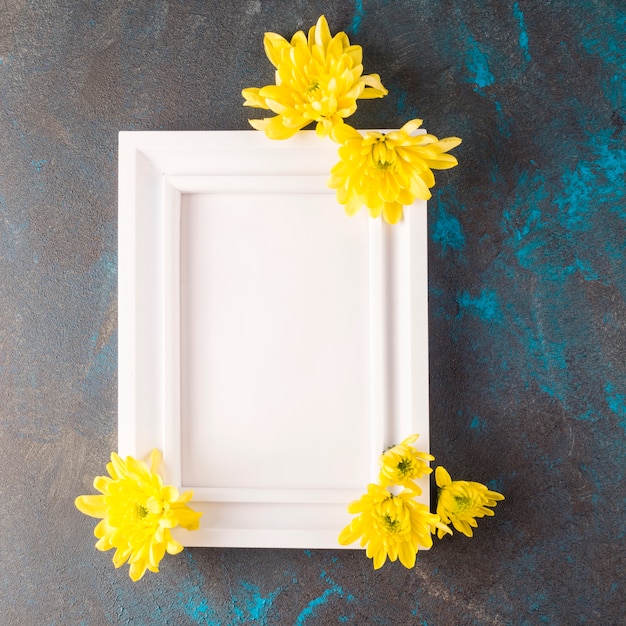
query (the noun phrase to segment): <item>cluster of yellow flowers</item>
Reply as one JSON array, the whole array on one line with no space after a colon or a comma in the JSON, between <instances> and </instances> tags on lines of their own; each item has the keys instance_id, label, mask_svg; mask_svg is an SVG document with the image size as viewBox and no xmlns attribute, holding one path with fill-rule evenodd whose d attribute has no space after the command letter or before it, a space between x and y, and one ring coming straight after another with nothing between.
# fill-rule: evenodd
<instances>
[{"instance_id":1,"label":"cluster of yellow flowers","mask_svg":"<svg viewBox=\"0 0 626 626\"><path fill-rule=\"evenodd\" d=\"M433 472L427 463L435 459L432 455L418 451L412 444L419 438L416 433L381 454L379 484L370 484L366 494L348 506L348 512L358 515L339 534L340 545L348 545L360 539L361 546L366 547L366 555L373 560L374 569L382 567L388 557L392 562L398 558L406 568L414 567L419 548L429 548L433 545L432 536L435 532L440 539L446 534L453 534L448 524L469 537L473 536L472 528L477 526L476 518L495 515L491 508L505 497L480 483L464 481L452 481L448 472L441 466L437 467L435 474L438 491L438 500L436 514L431 513L428 506L414 501L423 491L414 481ZM393 493L394 488L402 488L401 493Z\"/></svg>"},{"instance_id":2,"label":"cluster of yellow flowers","mask_svg":"<svg viewBox=\"0 0 626 626\"><path fill-rule=\"evenodd\" d=\"M274 117L249 121L253 127L264 132L271 139L288 139L310 123L316 123L316 133L339 143L339 161L332 169L328 183L349 215L355 214L364 204L373 218L381 217L391 225L402 218L403 208L418 199L429 200L435 180L431 169L447 169L457 165L457 159L446 153L462 142L454 136L440 140L431 134L414 134L423 121L415 119L388 133L370 131L363 134L343 121L357 109L357 99L383 98L388 92L377 74L363 75L362 48L351 44L345 32L332 36L323 15L306 35L300 30L288 41L276 33L265 33L265 53L276 69L276 85L243 89L244 105L273 111ZM357 515L338 537L343 546L359 540L378 570L388 558L413 568L419 548L432 547L432 535L452 534L449 524L471 538L477 518L494 514L491 509L503 496L478 483L452 480L446 469L438 466L435 476L439 491L437 513L431 513L428 506L414 500L423 492L415 481L433 472L428 464L434 457L412 446L419 436L413 434L381 455L379 484L369 484L366 495L349 505L349 512ZM157 469L162 457L156 449L151 454L151 467L130 456L124 460L113 452L107 466L108 476L96 476L93 485L100 495L80 495L74 503L82 513L102 520L95 526L96 549L106 551L115 548L113 563L117 568L128 562L130 579L137 581L149 570L155 573L165 553L178 554L184 547L172 537L171 530L177 526L192 530L198 529L201 514L187 506L193 495L190 490L181 495L173 486L164 486Z\"/></svg>"},{"instance_id":3,"label":"cluster of yellow flowers","mask_svg":"<svg viewBox=\"0 0 626 626\"><path fill-rule=\"evenodd\" d=\"M363 134L343 121L357 109L357 99L383 98L389 91L382 85L379 74L363 75L362 46L351 45L344 31L332 37L325 17L321 16L306 36L303 31L298 31L290 41L275 33L265 33L264 44L266 55L275 68L275 85L243 89L244 105L269 110L277 115L249 121L253 127L264 132L271 139L287 139L312 122L316 124L316 133L322 137L328 136L339 144L339 162L332 168L329 186L336 191L337 200L351 216L365 205L373 218L381 216L389 223L396 223L402 218L403 208L418 199L428 200L435 182L432 169L448 169L457 165L457 159L446 153L461 143L461 138L451 137L440 140L431 134L413 134L423 122L418 119L410 120L400 129L386 134L372 131Z\"/></svg>"},{"instance_id":4,"label":"cluster of yellow flowers","mask_svg":"<svg viewBox=\"0 0 626 626\"><path fill-rule=\"evenodd\" d=\"M433 533L441 538L447 533L452 534L449 525L471 538L477 518L494 515L492 509L504 496L477 482L453 481L443 466L436 467L435 478L439 489L436 513L431 513L428 506L414 499L423 493L416 480L433 472L428 463L435 459L432 455L419 451L412 445L419 438L416 433L381 454L379 483L368 485L367 493L347 507L349 512L358 515L341 531L338 540L341 545L348 545L359 540L376 569L382 567L388 556L391 561L399 559L407 569L414 566L419 548L431 548ZM180 526L189 530L198 530L201 514L187 506L193 495L190 490L179 496L176 488L164 485L157 471L161 456L158 450L152 450L150 470L144 462L129 456L124 460L113 452L107 466L108 476L97 476L92 484L101 495L83 495L76 498L75 505L83 513L101 520L94 529L97 550L105 551L115 548L113 563L117 568L128 562L130 578L134 581L141 579L147 570L158 572L158 566L165 553L178 554L184 547L171 536L171 529Z\"/></svg>"},{"instance_id":5,"label":"cluster of yellow flowers","mask_svg":"<svg viewBox=\"0 0 626 626\"><path fill-rule=\"evenodd\" d=\"M102 520L95 527L94 534L97 539L96 548L104 552L115 547L113 562L116 568L121 566L128 561L130 566L129 574L133 582L141 579L147 570L158 572L158 566L165 553L176 554L183 550L183 546L172 537L170 530L178 525L189 530L197 529L202 514L191 509L187 504L193 496L192 490L179 496L177 489L171 486L164 486L161 477L157 472L161 457L159 450L152 450L150 470L144 462L129 456L124 460L115 453L111 453L111 462L106 465L109 476L96 476L93 486L102 495L84 495L76 498L75 505L82 513Z\"/></svg>"}]
</instances>

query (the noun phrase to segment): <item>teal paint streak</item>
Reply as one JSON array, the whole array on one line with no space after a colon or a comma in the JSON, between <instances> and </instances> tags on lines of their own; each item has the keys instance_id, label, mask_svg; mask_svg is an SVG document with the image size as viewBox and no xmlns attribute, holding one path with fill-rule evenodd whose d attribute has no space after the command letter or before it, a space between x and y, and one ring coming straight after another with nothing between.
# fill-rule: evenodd
<instances>
[{"instance_id":1,"label":"teal paint streak","mask_svg":"<svg viewBox=\"0 0 626 626\"><path fill-rule=\"evenodd\" d=\"M562 212L562 222L569 231L589 231L593 224L589 218L595 212L595 204L593 200L595 193L594 185L596 177L593 172L589 163L579 163L573 172L565 172L562 178L561 195L555 199L555 204Z\"/></svg>"},{"instance_id":2,"label":"teal paint streak","mask_svg":"<svg viewBox=\"0 0 626 626\"><path fill-rule=\"evenodd\" d=\"M594 423L598 420L598 416L591 408L583 414L572 416L578 421Z\"/></svg>"},{"instance_id":3,"label":"teal paint streak","mask_svg":"<svg viewBox=\"0 0 626 626\"><path fill-rule=\"evenodd\" d=\"M605 386L606 400L607 404L613 413L624 419L620 419L619 426L626 432L626 395L618 393L614 385L609 383Z\"/></svg>"},{"instance_id":4,"label":"teal paint streak","mask_svg":"<svg viewBox=\"0 0 626 626\"><path fill-rule=\"evenodd\" d=\"M566 341L561 327L553 322L545 308L531 307L529 324L516 317L515 325L522 338L522 348L527 364L528 379L536 382L541 390L551 397L557 399L566 407L570 380L567 364ZM536 296L536 302L543 302L548 295L558 302L564 302L563 290L560 285L549 281L541 285L541 289Z\"/></svg>"},{"instance_id":5,"label":"teal paint streak","mask_svg":"<svg viewBox=\"0 0 626 626\"><path fill-rule=\"evenodd\" d=\"M331 599L336 597L341 599L345 599L349 602L354 601L354 595L345 592L343 588L335 582L322 570L320 577L330 586L322 594L309 602L300 613L297 617L294 626L304 626L309 618L315 618L317 614L318 609L328 603Z\"/></svg>"},{"instance_id":6,"label":"teal paint streak","mask_svg":"<svg viewBox=\"0 0 626 626\"><path fill-rule=\"evenodd\" d=\"M432 240L441 245L443 254L449 249L458 251L463 249L465 245L465 237L462 226L457 218L447 213L442 204L440 202L437 219L434 225L432 235Z\"/></svg>"},{"instance_id":7,"label":"teal paint streak","mask_svg":"<svg viewBox=\"0 0 626 626\"><path fill-rule=\"evenodd\" d=\"M216 612L209 604L208 600L205 596L202 589L205 583L205 577L193 558L193 554L191 550L184 550L183 557L189 569L189 575L182 582L182 589L177 593L178 605L194 624L199 624L205 626L222 626L222 622L218 617Z\"/></svg>"},{"instance_id":8,"label":"teal paint streak","mask_svg":"<svg viewBox=\"0 0 626 626\"><path fill-rule=\"evenodd\" d=\"M513 251L519 265L544 279L560 283L570 275L577 274L585 280L604 280L597 267L601 261L597 254L602 238L602 232L606 227L606 219L598 220L601 215L598 211L602 196L615 196L623 193L614 182L607 183L607 177L614 174L599 173L595 164L580 161L574 171L568 171L562 174L560 184L552 191L548 191L549 186L540 173L530 176L526 173L520 175L514 202L503 211L503 230L509 237L507 244ZM614 156L614 160L610 162L619 174L621 160ZM614 257L618 263L624 252L620 252ZM590 245L580 245L588 239ZM605 189L601 195L599 189Z\"/></svg>"},{"instance_id":9,"label":"teal paint streak","mask_svg":"<svg viewBox=\"0 0 626 626\"><path fill-rule=\"evenodd\" d=\"M351 22L349 29L351 33L356 34L360 31L361 23L364 13L363 0L356 0L355 5L355 12Z\"/></svg>"},{"instance_id":10,"label":"teal paint streak","mask_svg":"<svg viewBox=\"0 0 626 626\"><path fill-rule=\"evenodd\" d=\"M215 614L209 606L206 598L191 597L181 606L186 614L194 623L209 626L221 626L222 622L216 619Z\"/></svg>"},{"instance_id":11,"label":"teal paint streak","mask_svg":"<svg viewBox=\"0 0 626 626\"><path fill-rule=\"evenodd\" d=\"M484 432L486 428L487 424L482 418L478 416L474 416L471 421L470 426L470 430L480 433Z\"/></svg>"},{"instance_id":12,"label":"teal paint streak","mask_svg":"<svg viewBox=\"0 0 626 626\"><path fill-rule=\"evenodd\" d=\"M605 391L608 394L606 399L609 407L613 412L622 417L626 417L626 396L622 394L615 393L615 387L610 384L606 386Z\"/></svg>"},{"instance_id":13,"label":"teal paint streak","mask_svg":"<svg viewBox=\"0 0 626 626\"><path fill-rule=\"evenodd\" d=\"M494 77L489 68L487 57L480 48L477 41L469 34L467 40L468 49L466 51L466 65L467 69L470 74L470 82L474 83L480 89L484 88L494 83Z\"/></svg>"},{"instance_id":14,"label":"teal paint streak","mask_svg":"<svg viewBox=\"0 0 626 626\"><path fill-rule=\"evenodd\" d=\"M31 164L37 172L41 172L43 168L43 167L47 162L47 160L43 159L39 160L33 160L32 159Z\"/></svg>"},{"instance_id":15,"label":"teal paint streak","mask_svg":"<svg viewBox=\"0 0 626 626\"><path fill-rule=\"evenodd\" d=\"M494 99L494 105L498 118L498 129L501 136L507 138L511 136L509 121L506 116L504 112L503 107L500 101ZM498 178L497 176L492 176L492 182L495 183L497 182Z\"/></svg>"},{"instance_id":16,"label":"teal paint streak","mask_svg":"<svg viewBox=\"0 0 626 626\"><path fill-rule=\"evenodd\" d=\"M581 42L585 50L589 53L597 56L605 63L614 64L623 71L626 66L626 49L624 45L623 34L626 30L626 13L607 5L602 23L598 22L587 28Z\"/></svg>"},{"instance_id":17,"label":"teal paint streak","mask_svg":"<svg viewBox=\"0 0 626 626\"><path fill-rule=\"evenodd\" d=\"M528 35L523 12L521 10L517 1L513 7L513 14L518 22L520 31L518 41L525 62L529 62L531 58L529 51L529 42Z\"/></svg>"},{"instance_id":18,"label":"teal paint streak","mask_svg":"<svg viewBox=\"0 0 626 626\"><path fill-rule=\"evenodd\" d=\"M548 197L548 193L545 182L539 173L532 176L525 172L518 177L516 197L516 202L503 210L503 219L502 230L511 237L513 247L524 240L541 225L541 212L539 208Z\"/></svg>"},{"instance_id":19,"label":"teal paint streak","mask_svg":"<svg viewBox=\"0 0 626 626\"><path fill-rule=\"evenodd\" d=\"M279 587L264 597L261 593L259 587L241 580L240 585L243 589L243 593L237 596L233 596L233 610L235 614L239 619L242 624L252 620L264 625L269 624L268 615L275 599L283 589Z\"/></svg>"},{"instance_id":20,"label":"teal paint streak","mask_svg":"<svg viewBox=\"0 0 626 626\"><path fill-rule=\"evenodd\" d=\"M386 85L389 89L390 93L398 94L397 97L397 112L406 120L418 118L418 112L413 100L408 100L408 93L403 89L401 85Z\"/></svg>"},{"instance_id":21,"label":"teal paint streak","mask_svg":"<svg viewBox=\"0 0 626 626\"><path fill-rule=\"evenodd\" d=\"M626 149L621 141L610 141L607 130L603 133L595 135L590 140L592 155L588 163L583 164L594 172L594 177L589 180L590 184L594 186L595 198L594 206L600 203L607 204L609 209L621 219L626 220L626 187L623 182L626 177Z\"/></svg>"},{"instance_id":22,"label":"teal paint streak","mask_svg":"<svg viewBox=\"0 0 626 626\"><path fill-rule=\"evenodd\" d=\"M310 601L307 605L296 618L295 626L303 626L310 617L314 617L319 607L327 603L331 597L333 597L337 593L333 588L325 590L323 594Z\"/></svg>"},{"instance_id":23,"label":"teal paint streak","mask_svg":"<svg viewBox=\"0 0 626 626\"><path fill-rule=\"evenodd\" d=\"M489 490L496 491L503 494L504 488L504 480L501 478L494 478L487 481L486 485Z\"/></svg>"},{"instance_id":24,"label":"teal paint streak","mask_svg":"<svg viewBox=\"0 0 626 626\"><path fill-rule=\"evenodd\" d=\"M571 266L570 267L580 275L584 280L589 281L599 281L604 282L598 272L594 270L590 263L583 259L575 258Z\"/></svg>"},{"instance_id":25,"label":"teal paint streak","mask_svg":"<svg viewBox=\"0 0 626 626\"><path fill-rule=\"evenodd\" d=\"M473 297L467 292L461 293L457 300L462 312L467 311L471 313L483 321L497 323L503 321L503 315L499 301L495 292L485 289L478 296Z\"/></svg>"}]
</instances>

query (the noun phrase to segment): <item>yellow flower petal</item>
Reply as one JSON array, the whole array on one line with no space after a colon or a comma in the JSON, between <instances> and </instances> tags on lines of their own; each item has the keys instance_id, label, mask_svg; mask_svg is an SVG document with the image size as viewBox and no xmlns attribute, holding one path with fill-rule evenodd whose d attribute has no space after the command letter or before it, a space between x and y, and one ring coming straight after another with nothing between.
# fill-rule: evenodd
<instances>
[{"instance_id":1,"label":"yellow flower petal","mask_svg":"<svg viewBox=\"0 0 626 626\"><path fill-rule=\"evenodd\" d=\"M147 570L157 572L159 563L166 551L172 554L182 551L182 545L172 539L169 529L180 525L190 530L198 528L201 513L194 511L186 504L191 498L191 492L186 492L181 496L176 488L163 485L161 477L156 471L161 461L160 451L152 451L150 468L142 461L129 457L124 460L113 452L107 468L111 477L97 477L93 483L102 495L79 496L75 502L78 509L88 515L102 518L93 531L98 540L96 548L104 551L114 548L113 564L118 567L129 561L130 567L129 574L132 580L139 580Z\"/></svg>"},{"instance_id":2,"label":"yellow flower petal","mask_svg":"<svg viewBox=\"0 0 626 626\"><path fill-rule=\"evenodd\" d=\"M358 531L354 531L351 527L351 525L347 525L339 534L338 541L340 545L349 545L354 542L358 540L361 535Z\"/></svg>"},{"instance_id":3,"label":"yellow flower petal","mask_svg":"<svg viewBox=\"0 0 626 626\"><path fill-rule=\"evenodd\" d=\"M388 202L384 205L383 212L383 216L386 222L390 224L395 224L402 218L403 214L402 205L397 202Z\"/></svg>"},{"instance_id":4,"label":"yellow flower petal","mask_svg":"<svg viewBox=\"0 0 626 626\"><path fill-rule=\"evenodd\" d=\"M422 125L423 120L419 119L414 119L404 124L400 130L400 133L405 133L406 135L410 135Z\"/></svg>"},{"instance_id":5,"label":"yellow flower petal","mask_svg":"<svg viewBox=\"0 0 626 626\"><path fill-rule=\"evenodd\" d=\"M417 552L413 549L411 545L407 543L399 544L398 552L400 559L401 563L407 568L411 568L415 566Z\"/></svg>"},{"instance_id":6,"label":"yellow flower petal","mask_svg":"<svg viewBox=\"0 0 626 626\"><path fill-rule=\"evenodd\" d=\"M387 555L385 550L382 544L376 551L373 555L373 566L375 570L380 569L384 565Z\"/></svg>"},{"instance_id":7,"label":"yellow flower petal","mask_svg":"<svg viewBox=\"0 0 626 626\"><path fill-rule=\"evenodd\" d=\"M83 495L85 496L80 496L75 499L75 506L81 512L91 517L102 518L106 516L106 508L104 496L90 495Z\"/></svg>"},{"instance_id":8,"label":"yellow flower petal","mask_svg":"<svg viewBox=\"0 0 626 626\"><path fill-rule=\"evenodd\" d=\"M290 44L291 44L291 49L287 51L290 55L292 53L294 48L307 48L308 46L307 36L305 35L303 31L297 31L292 37Z\"/></svg>"},{"instance_id":9,"label":"yellow flower petal","mask_svg":"<svg viewBox=\"0 0 626 626\"><path fill-rule=\"evenodd\" d=\"M290 44L285 38L278 34L271 32L266 32L264 38L264 47L266 55L274 67L278 67L281 61L281 57L284 50L289 48Z\"/></svg>"},{"instance_id":10,"label":"yellow flower petal","mask_svg":"<svg viewBox=\"0 0 626 626\"><path fill-rule=\"evenodd\" d=\"M93 484L94 488L102 493L105 493L112 479L107 476L99 476L94 479Z\"/></svg>"},{"instance_id":11,"label":"yellow flower petal","mask_svg":"<svg viewBox=\"0 0 626 626\"><path fill-rule=\"evenodd\" d=\"M374 569L381 568L388 557L393 562L398 558L405 567L413 567L418 547L430 547L432 543L431 533L437 528L445 528L438 515L430 513L427 506L413 500L418 494L417 490L405 489L398 495L394 495L381 485L369 484L367 493L359 500L350 504L348 508L349 512L358 514L347 527L341 531L338 538L341 545L349 545L361 538L360 544L366 547L366 555L373 560Z\"/></svg>"},{"instance_id":12,"label":"yellow flower petal","mask_svg":"<svg viewBox=\"0 0 626 626\"><path fill-rule=\"evenodd\" d=\"M196 530L199 528L200 518L202 513L197 512L192 510L187 507L183 507L175 510L175 515L179 525L184 528L188 530Z\"/></svg>"},{"instance_id":13,"label":"yellow flower petal","mask_svg":"<svg viewBox=\"0 0 626 626\"><path fill-rule=\"evenodd\" d=\"M456 147L462 143L462 139L455 137L450 137L438 141L438 147L441 152L446 152Z\"/></svg>"},{"instance_id":14,"label":"yellow flower petal","mask_svg":"<svg viewBox=\"0 0 626 626\"><path fill-rule=\"evenodd\" d=\"M469 537L473 536L473 529L478 526L476 518L494 515L494 511L489 508L496 506L497 501L503 500L504 496L497 492L488 490L486 486L480 483L464 481L452 481L449 472L440 466L435 469L435 479L439 489L437 508L437 512L443 522L447 524L452 524L455 529ZM441 538L439 531L437 535Z\"/></svg>"},{"instance_id":15,"label":"yellow flower petal","mask_svg":"<svg viewBox=\"0 0 626 626\"><path fill-rule=\"evenodd\" d=\"M312 32L314 38L315 44L321 48L326 48L331 40L331 36L329 27L326 19L324 15L319 17L315 27Z\"/></svg>"},{"instance_id":16,"label":"yellow flower petal","mask_svg":"<svg viewBox=\"0 0 626 626\"><path fill-rule=\"evenodd\" d=\"M179 553L183 550L183 546L179 542L175 540L169 534L166 546L166 550L168 554L174 555Z\"/></svg>"},{"instance_id":17,"label":"yellow flower petal","mask_svg":"<svg viewBox=\"0 0 626 626\"><path fill-rule=\"evenodd\" d=\"M451 477L448 471L442 466L438 466L435 470L435 477L436 483L438 487L443 488L451 484Z\"/></svg>"},{"instance_id":18,"label":"yellow flower petal","mask_svg":"<svg viewBox=\"0 0 626 626\"><path fill-rule=\"evenodd\" d=\"M281 115L271 118L265 118L261 120L249 120L249 123L256 129L264 131L269 138L274 139L286 139L291 137L297 133L298 128L289 128L283 123L283 119Z\"/></svg>"},{"instance_id":19,"label":"yellow flower petal","mask_svg":"<svg viewBox=\"0 0 626 626\"><path fill-rule=\"evenodd\" d=\"M132 581L136 582L142 578L145 573L147 569L147 563L143 560L139 562L135 562L130 564L129 574Z\"/></svg>"},{"instance_id":20,"label":"yellow flower petal","mask_svg":"<svg viewBox=\"0 0 626 626\"><path fill-rule=\"evenodd\" d=\"M351 45L346 34L341 31L332 37L326 18L322 15L308 33L308 37L301 31L296 32L290 42L275 33L266 33L264 39L265 50L269 60L276 68L276 84L267 86L260 89L248 88L242 91L245 106L268 109L277 114L277 118L269 118L261 122L249 120L253 127L264 132L270 139L285 139L312 122L316 123L316 130L319 135L326 136L331 133L333 128L356 110L356 100L363 98L378 98L388 94L377 74L363 75L361 46Z\"/></svg>"},{"instance_id":21,"label":"yellow flower petal","mask_svg":"<svg viewBox=\"0 0 626 626\"><path fill-rule=\"evenodd\" d=\"M366 87L361 94L359 98L366 99L371 99L383 97L388 94L388 90L383 86L380 80L380 76L377 74L371 74L363 77L363 83Z\"/></svg>"},{"instance_id":22,"label":"yellow flower petal","mask_svg":"<svg viewBox=\"0 0 626 626\"><path fill-rule=\"evenodd\" d=\"M149 562L153 567L158 568L159 563L165 554L165 544L161 543L154 543L154 542L150 544L149 558Z\"/></svg>"},{"instance_id":23,"label":"yellow flower petal","mask_svg":"<svg viewBox=\"0 0 626 626\"><path fill-rule=\"evenodd\" d=\"M251 126L258 130L264 131L266 126L268 125L270 118L265 118L263 119L252 119L248 120Z\"/></svg>"},{"instance_id":24,"label":"yellow flower petal","mask_svg":"<svg viewBox=\"0 0 626 626\"><path fill-rule=\"evenodd\" d=\"M179 501L179 492L175 487L171 486L165 486L161 491L160 497L164 500L173 503Z\"/></svg>"},{"instance_id":25,"label":"yellow flower petal","mask_svg":"<svg viewBox=\"0 0 626 626\"><path fill-rule=\"evenodd\" d=\"M151 452L150 458L151 462L151 472L156 473L162 460L162 456L161 451L155 448Z\"/></svg>"},{"instance_id":26,"label":"yellow flower petal","mask_svg":"<svg viewBox=\"0 0 626 626\"><path fill-rule=\"evenodd\" d=\"M457 164L457 160L444 152L462 141L457 138L447 138L440 141L433 135L411 135L423 122L418 119L408 121L400 130L384 134L370 131L363 135L345 123L330 133L331 138L340 144L339 153L340 160L331 170L331 178L327 184L337 192L337 202L349 206L348 214L353 214L364 204L373 218L381 214L388 223L396 223L402 218L403 208L418 199L428 200L431 196L430 188L436 183L431 169L448 169Z\"/></svg>"},{"instance_id":27,"label":"yellow flower petal","mask_svg":"<svg viewBox=\"0 0 626 626\"><path fill-rule=\"evenodd\" d=\"M244 98L244 106L259 108L266 108L265 101L259 94L260 89L256 88L247 88L242 90L242 95Z\"/></svg>"},{"instance_id":28,"label":"yellow flower petal","mask_svg":"<svg viewBox=\"0 0 626 626\"><path fill-rule=\"evenodd\" d=\"M400 485L421 493L421 489L416 485L415 480L431 473L432 469L428 466L428 462L435 459L432 455L417 450L413 445L418 439L418 434L413 434L406 438L399 444L391 447L382 454L379 460L381 470L379 479L382 485ZM397 209L401 212L402 208L399 204Z\"/></svg>"}]
</instances>

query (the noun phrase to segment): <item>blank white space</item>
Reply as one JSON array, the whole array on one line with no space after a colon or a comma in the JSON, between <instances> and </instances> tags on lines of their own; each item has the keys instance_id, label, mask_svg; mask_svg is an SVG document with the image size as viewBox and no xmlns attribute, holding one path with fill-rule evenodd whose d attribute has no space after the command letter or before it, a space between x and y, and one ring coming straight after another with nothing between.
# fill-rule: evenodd
<instances>
[{"instance_id":1,"label":"blank white space","mask_svg":"<svg viewBox=\"0 0 626 626\"><path fill-rule=\"evenodd\" d=\"M368 219L365 210L349 219L331 194L183 194L181 211L181 407L182 481L185 486L235 488L363 488L370 466L369 366Z\"/></svg>"}]
</instances>

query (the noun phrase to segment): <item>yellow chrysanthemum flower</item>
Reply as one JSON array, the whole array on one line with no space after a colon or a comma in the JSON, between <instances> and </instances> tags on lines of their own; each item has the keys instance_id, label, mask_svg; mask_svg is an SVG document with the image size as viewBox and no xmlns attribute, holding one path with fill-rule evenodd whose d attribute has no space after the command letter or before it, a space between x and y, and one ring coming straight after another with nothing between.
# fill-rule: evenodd
<instances>
[{"instance_id":1,"label":"yellow chrysanthemum flower","mask_svg":"<svg viewBox=\"0 0 626 626\"><path fill-rule=\"evenodd\" d=\"M436 183L431 169L449 169L458 164L457 159L446 152L462 143L460 138L451 137L440 140L431 134L411 135L421 124L423 120L415 119L405 124L401 129L384 134L379 132L369 131L363 135L357 130L346 124L334 128L331 137L340 144L339 153L340 160L331 170L330 187L335 189L338 202L344 205L347 215L353 215L364 205L368 208L370 215L375 218L382 215L389 224L397 223L403 215L403 206L411 205L417 199L427 200L432 196L429 190Z\"/></svg>"},{"instance_id":2,"label":"yellow chrysanthemum flower","mask_svg":"<svg viewBox=\"0 0 626 626\"><path fill-rule=\"evenodd\" d=\"M359 539L361 546L367 546L366 555L373 560L374 569L379 569L385 563L387 556L392 562L398 558L405 567L410 568L414 566L419 547L428 548L432 546L432 534L437 529L443 532L451 532L440 520L439 516L430 512L427 506L414 500L418 492L404 489L399 495L394 495L385 488L376 484L369 484L367 492L361 499L350 504L347 511L359 514L341 531L338 540L341 545L348 545Z\"/></svg>"},{"instance_id":3,"label":"yellow chrysanthemum flower","mask_svg":"<svg viewBox=\"0 0 626 626\"><path fill-rule=\"evenodd\" d=\"M178 525L192 531L199 527L199 519L202 514L192 510L186 503L192 498L192 492L188 491L180 496L176 488L163 485L161 477L156 473L161 457L158 451L154 450L151 455L151 469L143 462L128 456L125 461L113 452L107 466L108 476L96 476L93 485L103 495L86 495L77 497L74 504L83 514L102 519L95 527L94 534L99 540L96 544L97 549L102 551L117 548L112 561L117 568L128 561L130 565L130 578L134 581L139 580L147 570L158 572L158 565L165 553L176 554L183 550L183 546L172 537L170 530Z\"/></svg>"},{"instance_id":4,"label":"yellow chrysanthemum flower","mask_svg":"<svg viewBox=\"0 0 626 626\"><path fill-rule=\"evenodd\" d=\"M469 537L473 536L472 527L477 527L476 518L494 515L494 511L489 508L496 506L497 501L503 500L504 496L497 492L488 490L486 486L480 483L464 481L452 481L449 472L439 465L435 471L435 479L439 490L437 512L444 523L453 525L455 529ZM442 537L443 533L438 530L438 538Z\"/></svg>"},{"instance_id":5,"label":"yellow chrysanthemum flower","mask_svg":"<svg viewBox=\"0 0 626 626\"><path fill-rule=\"evenodd\" d=\"M378 74L362 75L362 47L351 44L343 31L332 37L326 20L323 14L305 36L304 31L298 31L289 42L278 34L269 32L265 34L264 45L267 57L276 69L276 84L258 88L243 89L244 106L268 109L276 113L275 117L249 121L254 128L264 131L270 139L287 139L311 122L317 122L316 130L319 135L326 136L334 125L341 124L345 118L353 114L357 108L356 99L380 98L388 93L381 83Z\"/></svg>"},{"instance_id":6,"label":"yellow chrysanthemum flower","mask_svg":"<svg viewBox=\"0 0 626 626\"><path fill-rule=\"evenodd\" d=\"M419 434L414 434L404 439L401 443L388 449L380 456L379 463L381 468L379 480L383 486L392 485L400 485L421 493L421 488L413 481L433 472L427 462L434 460L434 456L427 453L418 451L412 444L418 439Z\"/></svg>"}]
</instances>

